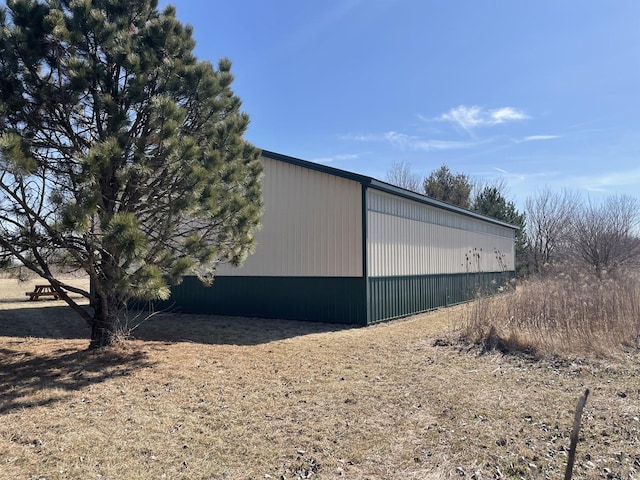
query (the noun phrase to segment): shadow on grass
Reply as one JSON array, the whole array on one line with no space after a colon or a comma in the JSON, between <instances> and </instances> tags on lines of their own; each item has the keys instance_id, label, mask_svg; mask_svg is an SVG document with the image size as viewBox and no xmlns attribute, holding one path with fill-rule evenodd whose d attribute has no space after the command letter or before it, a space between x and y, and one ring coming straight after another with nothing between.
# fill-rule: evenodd
<instances>
[{"instance_id":1,"label":"shadow on grass","mask_svg":"<svg viewBox=\"0 0 640 480\"><path fill-rule=\"evenodd\" d=\"M163 313L144 321L132 331L132 337L139 340L148 341L173 342L191 342L203 344L252 346L306 335L341 331L359 327L354 325L292 320L253 318L194 314Z\"/></svg>"},{"instance_id":2,"label":"shadow on grass","mask_svg":"<svg viewBox=\"0 0 640 480\"><path fill-rule=\"evenodd\" d=\"M132 330L131 337L139 340L169 343L180 342L190 342L217 345L256 345L312 334L340 331L356 327L352 325L288 320L235 317L198 314L160 313L144 321L146 313L142 312L138 317L130 321L127 327ZM29 307L0 310L0 336L22 338L27 337L57 339L85 339L89 342L90 330L86 322L67 306L49 306Z\"/></svg>"},{"instance_id":3,"label":"shadow on grass","mask_svg":"<svg viewBox=\"0 0 640 480\"><path fill-rule=\"evenodd\" d=\"M85 339L89 340L90 330L86 322L69 307L65 303L58 306L32 306L30 301L29 307L8 309L0 309L0 336L13 337L26 337L60 339Z\"/></svg>"},{"instance_id":4,"label":"shadow on grass","mask_svg":"<svg viewBox=\"0 0 640 480\"><path fill-rule=\"evenodd\" d=\"M20 409L49 405L65 399L66 392L77 391L89 385L102 382L114 378L127 376L142 368L152 367L155 363L148 361L144 352L131 352L110 350L100 351L90 351L65 348L43 354L39 354L5 348L0 349L0 415Z\"/></svg>"}]
</instances>

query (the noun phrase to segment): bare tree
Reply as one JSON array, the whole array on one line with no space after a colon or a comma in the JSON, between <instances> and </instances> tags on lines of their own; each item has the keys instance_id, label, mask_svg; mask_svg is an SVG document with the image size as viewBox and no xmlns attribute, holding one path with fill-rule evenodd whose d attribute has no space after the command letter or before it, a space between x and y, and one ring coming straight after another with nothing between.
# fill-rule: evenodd
<instances>
[{"instance_id":1,"label":"bare tree","mask_svg":"<svg viewBox=\"0 0 640 480\"><path fill-rule=\"evenodd\" d=\"M385 178L388 183L395 185L399 187L419 193L422 193L420 187L421 182L419 176L412 171L410 164L404 161L394 161L390 169L386 173Z\"/></svg>"},{"instance_id":2,"label":"bare tree","mask_svg":"<svg viewBox=\"0 0 640 480\"><path fill-rule=\"evenodd\" d=\"M570 242L573 251L577 257L589 266L593 268L598 276L605 272L610 272L621 266L628 265L640 259L640 233L638 229L640 225L640 204L636 198L624 195L616 195L606 198L602 203L595 203L591 201L584 205L573 219L570 238Z\"/></svg>"},{"instance_id":3,"label":"bare tree","mask_svg":"<svg viewBox=\"0 0 640 480\"><path fill-rule=\"evenodd\" d=\"M525 207L527 222L526 228L531 271L535 273L541 273L545 266L557 261L563 246L567 245L572 216L577 212L579 203L577 194L566 190L555 192L546 187L526 200Z\"/></svg>"}]
</instances>

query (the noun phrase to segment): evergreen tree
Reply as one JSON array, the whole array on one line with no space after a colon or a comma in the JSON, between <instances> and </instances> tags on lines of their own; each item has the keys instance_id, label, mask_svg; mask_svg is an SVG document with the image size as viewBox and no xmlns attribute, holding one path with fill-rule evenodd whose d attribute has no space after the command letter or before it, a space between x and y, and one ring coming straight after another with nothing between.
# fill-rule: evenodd
<instances>
[{"instance_id":1,"label":"evergreen tree","mask_svg":"<svg viewBox=\"0 0 640 480\"><path fill-rule=\"evenodd\" d=\"M259 151L242 139L249 121L231 87L230 61L223 59L216 68L195 58L191 27L180 24L172 6L159 11L156 0L8 0L0 12L0 247L59 289L79 293L90 300L91 310L87 311L64 292L61 296L92 328L90 348L108 345L114 341L130 298L167 299L170 286L187 274L195 274L209 283L220 261L240 265L254 246L253 233L259 222L261 206ZM91 292L63 284L51 265L61 259L87 272L93 287Z\"/></svg>"},{"instance_id":2,"label":"evergreen tree","mask_svg":"<svg viewBox=\"0 0 640 480\"><path fill-rule=\"evenodd\" d=\"M471 210L484 215L519 227L515 235L515 243L516 263L522 265L525 261L526 242L525 223L525 214L518 211L513 202L507 200L497 187L493 186L487 186L480 191L473 200Z\"/></svg>"},{"instance_id":3,"label":"evergreen tree","mask_svg":"<svg viewBox=\"0 0 640 480\"><path fill-rule=\"evenodd\" d=\"M467 209L470 207L470 196L472 188L472 183L467 175L459 173L454 175L446 165L442 165L439 169L432 171L428 177L424 179L423 185L424 193L429 197L449 203Z\"/></svg>"}]
</instances>

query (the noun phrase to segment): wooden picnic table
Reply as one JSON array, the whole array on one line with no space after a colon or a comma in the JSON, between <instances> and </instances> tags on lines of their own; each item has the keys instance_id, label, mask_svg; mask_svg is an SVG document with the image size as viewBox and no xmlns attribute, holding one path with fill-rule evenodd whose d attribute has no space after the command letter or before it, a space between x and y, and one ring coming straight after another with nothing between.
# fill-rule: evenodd
<instances>
[{"instance_id":1,"label":"wooden picnic table","mask_svg":"<svg viewBox=\"0 0 640 480\"><path fill-rule=\"evenodd\" d=\"M29 301L33 301L38 300L42 296L46 297L49 296L53 297L54 301L60 299L60 294L56 291L52 285L48 284L43 284L41 285L36 285L33 292L25 292L25 296L29 296Z\"/></svg>"}]
</instances>

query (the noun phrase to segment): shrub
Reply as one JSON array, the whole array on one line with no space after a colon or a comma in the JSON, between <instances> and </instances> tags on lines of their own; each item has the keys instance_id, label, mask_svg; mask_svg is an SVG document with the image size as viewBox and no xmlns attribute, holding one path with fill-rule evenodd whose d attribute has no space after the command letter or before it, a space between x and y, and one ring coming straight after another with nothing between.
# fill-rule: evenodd
<instances>
[{"instance_id":1,"label":"shrub","mask_svg":"<svg viewBox=\"0 0 640 480\"><path fill-rule=\"evenodd\" d=\"M600 278L585 271L565 271L550 277L533 277L520 284L514 293L491 298L482 296L462 310L458 319L462 341L481 346L483 350L524 351L538 357L560 356L565 357L615 357L620 355L640 352L640 271L625 271L613 276Z\"/></svg>"}]
</instances>

